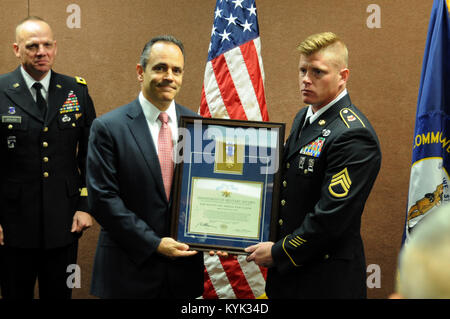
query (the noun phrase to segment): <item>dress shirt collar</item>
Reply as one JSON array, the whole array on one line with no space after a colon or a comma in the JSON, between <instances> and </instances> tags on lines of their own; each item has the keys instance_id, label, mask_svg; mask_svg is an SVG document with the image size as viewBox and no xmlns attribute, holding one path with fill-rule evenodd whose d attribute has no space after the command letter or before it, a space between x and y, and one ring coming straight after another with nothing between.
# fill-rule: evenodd
<instances>
[{"instance_id":1,"label":"dress shirt collar","mask_svg":"<svg viewBox=\"0 0 450 319\"><path fill-rule=\"evenodd\" d=\"M162 112L148 100L146 99L141 91L139 95L139 101L143 110L145 116L148 121L152 123L157 122L159 114ZM175 103L173 99L168 109L165 112L168 114L169 118L169 122L176 122L176 112Z\"/></svg>"},{"instance_id":2,"label":"dress shirt collar","mask_svg":"<svg viewBox=\"0 0 450 319\"><path fill-rule=\"evenodd\" d=\"M313 106L309 105L306 116L306 119L309 119L311 125L311 123L312 123L331 107L333 105L348 93L347 90L348 89L344 89L335 99L320 109L315 113L312 111L312 107Z\"/></svg>"},{"instance_id":3,"label":"dress shirt collar","mask_svg":"<svg viewBox=\"0 0 450 319\"><path fill-rule=\"evenodd\" d=\"M37 81L31 77L32 76L28 74L23 67L23 66L20 67L22 75L29 90L32 91L32 87L35 82L40 82L42 85L42 89L46 92L44 93L48 93L51 75L51 71L52 73L51 69L47 74L41 81Z\"/></svg>"}]
</instances>

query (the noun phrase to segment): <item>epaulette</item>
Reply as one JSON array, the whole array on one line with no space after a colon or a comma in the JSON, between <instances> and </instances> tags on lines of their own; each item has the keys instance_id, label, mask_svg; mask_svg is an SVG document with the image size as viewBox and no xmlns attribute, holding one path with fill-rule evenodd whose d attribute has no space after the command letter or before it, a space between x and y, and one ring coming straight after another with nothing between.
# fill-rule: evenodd
<instances>
[{"instance_id":1,"label":"epaulette","mask_svg":"<svg viewBox=\"0 0 450 319\"><path fill-rule=\"evenodd\" d=\"M81 77L75 76L75 78L78 84L79 83L85 85L87 85L87 83L85 79Z\"/></svg>"},{"instance_id":2,"label":"epaulette","mask_svg":"<svg viewBox=\"0 0 450 319\"><path fill-rule=\"evenodd\" d=\"M340 112L341 119L342 119L344 123L348 128L365 127L364 123L355 112L348 108L343 108Z\"/></svg>"}]
</instances>

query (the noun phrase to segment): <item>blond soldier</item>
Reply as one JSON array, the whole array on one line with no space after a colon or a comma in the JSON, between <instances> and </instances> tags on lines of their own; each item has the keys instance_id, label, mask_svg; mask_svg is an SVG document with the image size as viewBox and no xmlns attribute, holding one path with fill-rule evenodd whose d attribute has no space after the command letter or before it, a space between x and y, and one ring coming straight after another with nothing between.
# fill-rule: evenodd
<instances>
[{"instance_id":1,"label":"blond soldier","mask_svg":"<svg viewBox=\"0 0 450 319\"><path fill-rule=\"evenodd\" d=\"M310 36L299 45L299 83L302 102L308 106L299 111L294 120L289 138L286 143L282 167L282 179L278 236L278 241L261 243L247 248L248 260L269 268L266 286L268 298L366 298L365 278L366 272L363 244L360 233L361 216L366 201L380 168L381 154L378 139L374 130L365 116L351 102L346 86L349 76L347 47L334 33L327 32Z\"/></svg>"}]
</instances>

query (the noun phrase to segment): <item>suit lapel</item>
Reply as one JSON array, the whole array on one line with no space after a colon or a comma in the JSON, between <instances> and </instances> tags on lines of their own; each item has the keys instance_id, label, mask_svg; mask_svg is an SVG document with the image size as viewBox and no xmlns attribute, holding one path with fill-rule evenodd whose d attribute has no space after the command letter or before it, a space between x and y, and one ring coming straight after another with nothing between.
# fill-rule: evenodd
<instances>
[{"instance_id":1,"label":"suit lapel","mask_svg":"<svg viewBox=\"0 0 450 319\"><path fill-rule=\"evenodd\" d=\"M22 109L28 114L37 120L42 122L44 121L42 115L37 106L21 74L20 67L18 67L13 73L11 78L11 82L8 87L5 91L5 93L18 107Z\"/></svg>"},{"instance_id":2,"label":"suit lapel","mask_svg":"<svg viewBox=\"0 0 450 319\"><path fill-rule=\"evenodd\" d=\"M131 107L128 113L129 119L128 126L133 136L138 147L141 152L152 175L157 184L163 198L166 198L159 160L152 138L150 134L148 125L138 99L132 102Z\"/></svg>"}]
</instances>

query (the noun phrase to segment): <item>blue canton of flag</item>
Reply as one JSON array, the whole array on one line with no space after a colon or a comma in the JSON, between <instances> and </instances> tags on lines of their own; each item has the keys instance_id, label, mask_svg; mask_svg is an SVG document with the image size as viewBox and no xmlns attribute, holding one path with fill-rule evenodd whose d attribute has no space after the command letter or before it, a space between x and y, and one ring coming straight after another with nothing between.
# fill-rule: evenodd
<instances>
[{"instance_id":1,"label":"blue canton of flag","mask_svg":"<svg viewBox=\"0 0 450 319\"><path fill-rule=\"evenodd\" d=\"M213 59L231 49L239 46L249 41L259 37L259 31L255 4L254 0L218 0L216 6L214 21L211 35L211 39L208 57L208 61Z\"/></svg>"},{"instance_id":2,"label":"blue canton of flag","mask_svg":"<svg viewBox=\"0 0 450 319\"><path fill-rule=\"evenodd\" d=\"M261 55L261 46L255 0L217 0L216 4L206 67L200 108L199 112L203 117L225 118L245 120L264 121L269 121L264 91L264 73Z\"/></svg>"},{"instance_id":3,"label":"blue canton of flag","mask_svg":"<svg viewBox=\"0 0 450 319\"><path fill-rule=\"evenodd\" d=\"M421 79L418 97L415 130L414 135L412 161L408 199L408 209L406 219L406 225L403 240L407 239L410 231L423 217L441 203L450 201L449 179L450 163L450 37L449 12L445 0L434 0L432 9L423 61Z\"/></svg>"}]
</instances>

